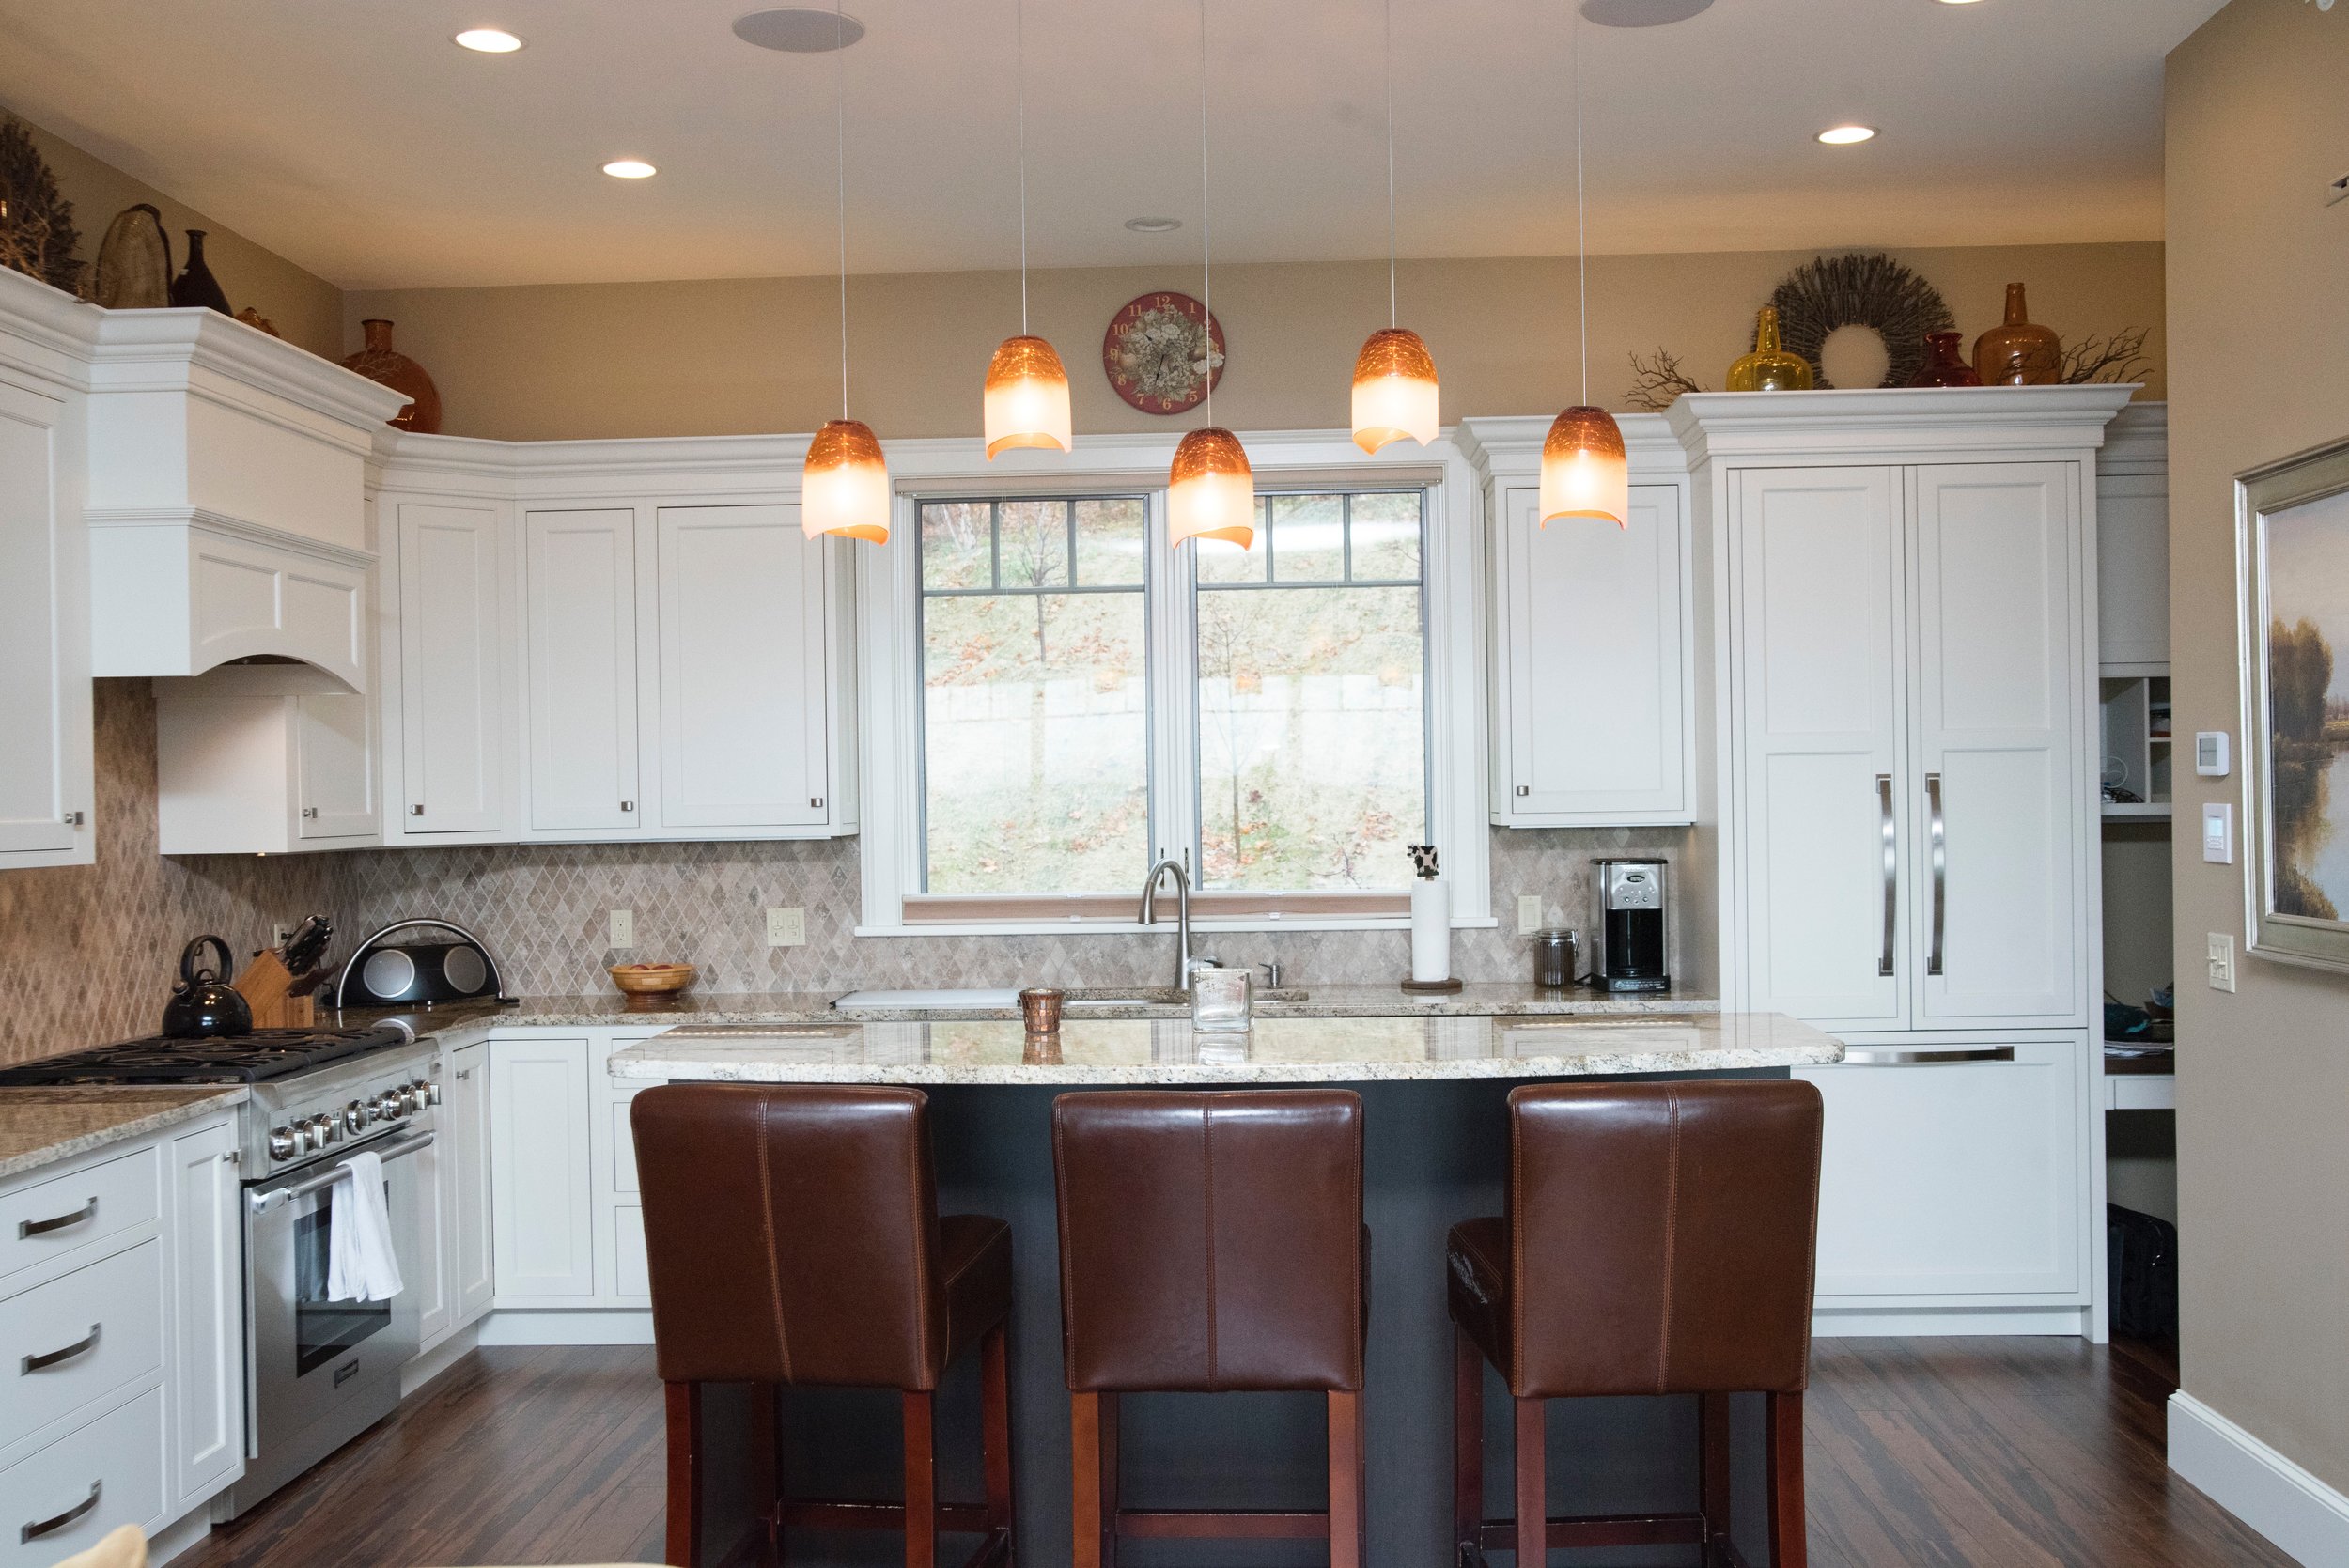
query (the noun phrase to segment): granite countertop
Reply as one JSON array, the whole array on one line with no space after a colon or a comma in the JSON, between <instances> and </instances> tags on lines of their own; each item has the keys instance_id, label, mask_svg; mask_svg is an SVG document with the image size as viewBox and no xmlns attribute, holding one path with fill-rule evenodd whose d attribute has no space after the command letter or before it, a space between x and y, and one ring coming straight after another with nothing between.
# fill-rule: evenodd
<instances>
[{"instance_id":1,"label":"granite countertop","mask_svg":"<svg viewBox=\"0 0 2349 1568\"><path fill-rule=\"evenodd\" d=\"M1060 1030L1057 1059L1028 1051L1020 1025L1006 1022L725 1024L701 1018L613 1053L609 1070L617 1078L648 1080L1013 1085L1093 1084L1230 1084L1659 1074L1784 1067L1839 1062L1843 1047L1830 1036L1782 1015L1709 1013L1519 1018L1464 1016L1259 1019L1247 1034L1220 1035L1196 1032L1188 1019L1073 1020Z\"/></svg>"},{"instance_id":2,"label":"granite countertop","mask_svg":"<svg viewBox=\"0 0 2349 1568\"><path fill-rule=\"evenodd\" d=\"M185 1087L31 1087L0 1089L0 1180L116 1143L132 1140L241 1104L248 1093L243 1086L205 1085Z\"/></svg>"}]
</instances>

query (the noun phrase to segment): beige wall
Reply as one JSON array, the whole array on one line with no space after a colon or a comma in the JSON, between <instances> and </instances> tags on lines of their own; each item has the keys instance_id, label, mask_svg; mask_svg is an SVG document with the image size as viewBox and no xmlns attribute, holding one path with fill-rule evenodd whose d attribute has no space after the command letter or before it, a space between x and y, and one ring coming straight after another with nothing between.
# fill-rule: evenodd
<instances>
[{"instance_id":1,"label":"beige wall","mask_svg":"<svg viewBox=\"0 0 2349 1568\"><path fill-rule=\"evenodd\" d=\"M367 315L396 320L398 346L427 365L443 396L446 433L511 440L809 430L839 411L836 286L827 278L352 292L345 301L347 334ZM1402 319L1427 338L1444 380L1444 416L1545 412L1578 398L1573 262L1569 259L1408 261L1401 270ZM1241 429L1343 426L1351 364L1364 335L1386 319L1386 268L1373 263L1218 267L1213 303L1228 337L1230 363L1217 396L1218 421ZM981 379L994 344L1018 328L1019 279L1013 272L873 275L850 280L853 411L887 438L976 433ZM1590 277L1593 400L1616 406L1632 380L1626 355L1669 348L1705 386L1719 389L1726 365L1748 345L1753 311L1807 251L1595 257ZM1997 321L2007 281L2028 281L2033 316L2070 335L2148 327L2152 396L2163 396L2162 246L2149 243L1898 252L1942 292L1968 337ZM1098 345L1107 321L1128 299L1158 287L1198 293L1197 267L1042 272L1031 277L1032 326L1054 342L1070 366L1080 432L1163 428L1176 423L1136 412L1117 399L1099 370Z\"/></svg>"},{"instance_id":2,"label":"beige wall","mask_svg":"<svg viewBox=\"0 0 2349 1568\"><path fill-rule=\"evenodd\" d=\"M63 195L72 203L83 256L93 267L100 244L115 215L136 202L156 206L171 237L175 269L185 263L187 228L207 229L207 261L236 310L253 305L288 340L319 354L339 359L343 353L340 289L37 126L26 123Z\"/></svg>"},{"instance_id":3,"label":"beige wall","mask_svg":"<svg viewBox=\"0 0 2349 1568\"><path fill-rule=\"evenodd\" d=\"M2231 475L2246 468L2349 433L2349 205L2324 207L2324 187L2349 159L2349 14L2280 0L2234 0L2169 57L2167 95L2169 318L2176 375L2170 408L2172 691L2179 730L2244 730L2238 699ZM2206 932L2244 933L2242 868L2203 864L2192 825L2203 801L2233 799L2236 782L2180 773L2174 858L2180 1060L2178 1146L2185 1389L2337 1488L2349 1489L2349 980L2251 958L2240 959L2237 992L2225 996L2202 985Z\"/></svg>"}]
</instances>

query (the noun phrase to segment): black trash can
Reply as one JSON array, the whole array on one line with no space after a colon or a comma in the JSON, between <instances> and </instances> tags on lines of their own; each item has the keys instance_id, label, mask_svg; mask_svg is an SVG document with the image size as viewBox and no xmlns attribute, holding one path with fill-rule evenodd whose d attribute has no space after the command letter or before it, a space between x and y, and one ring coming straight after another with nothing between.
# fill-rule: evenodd
<instances>
[{"instance_id":1,"label":"black trash can","mask_svg":"<svg viewBox=\"0 0 2349 1568\"><path fill-rule=\"evenodd\" d=\"M2115 1204L2108 1204L2108 1290L2111 1331L2118 1335L2173 1342L2178 1336L2179 1293L2177 1264L2178 1233L2173 1223Z\"/></svg>"}]
</instances>

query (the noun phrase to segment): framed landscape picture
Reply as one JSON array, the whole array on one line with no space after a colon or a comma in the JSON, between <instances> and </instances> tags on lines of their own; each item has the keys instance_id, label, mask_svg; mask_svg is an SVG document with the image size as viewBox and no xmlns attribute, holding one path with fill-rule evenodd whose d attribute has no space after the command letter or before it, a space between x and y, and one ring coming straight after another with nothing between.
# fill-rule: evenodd
<instances>
[{"instance_id":1,"label":"framed landscape picture","mask_svg":"<svg viewBox=\"0 0 2349 1568\"><path fill-rule=\"evenodd\" d=\"M2244 759L2249 950L2275 958L2349 971L2349 439L2243 474L2237 480L2237 538L2246 737Z\"/></svg>"}]
</instances>

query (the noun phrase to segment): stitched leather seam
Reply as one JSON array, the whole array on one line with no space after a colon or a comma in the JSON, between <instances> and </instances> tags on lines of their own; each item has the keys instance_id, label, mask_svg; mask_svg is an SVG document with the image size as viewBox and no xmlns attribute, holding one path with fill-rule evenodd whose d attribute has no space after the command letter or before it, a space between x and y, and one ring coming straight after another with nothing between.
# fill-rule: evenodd
<instances>
[{"instance_id":1,"label":"stitched leather seam","mask_svg":"<svg viewBox=\"0 0 2349 1568\"><path fill-rule=\"evenodd\" d=\"M1657 1391L1661 1394L1669 1385L1669 1366L1672 1327L1678 1188L1680 1172L1680 1103L1676 1089L1667 1088L1668 1126L1667 1183L1660 1323L1657 1370Z\"/></svg>"},{"instance_id":2,"label":"stitched leather seam","mask_svg":"<svg viewBox=\"0 0 2349 1568\"><path fill-rule=\"evenodd\" d=\"M928 1218L923 1214L919 1164L925 1130L916 1112L913 1134L906 1142L909 1209L916 1240L914 1250L914 1296L917 1313L917 1353L923 1376L931 1377L931 1345L934 1327L928 1293L929 1250Z\"/></svg>"},{"instance_id":3,"label":"stitched leather seam","mask_svg":"<svg viewBox=\"0 0 2349 1568\"><path fill-rule=\"evenodd\" d=\"M1064 1367L1073 1389L1076 1362L1077 1321L1080 1299L1075 1290L1071 1258L1073 1243L1070 1234L1065 1130L1057 1101L1054 1108L1052 1133L1059 1239L1059 1265L1064 1332Z\"/></svg>"},{"instance_id":4,"label":"stitched leather seam","mask_svg":"<svg viewBox=\"0 0 2349 1568\"><path fill-rule=\"evenodd\" d=\"M769 1140L770 1102L760 1099L756 1141L758 1184L761 1200L763 1235L768 1265L773 1327L786 1383L793 1381L792 1360L780 1275L781 1250L775 1228Z\"/></svg>"},{"instance_id":5,"label":"stitched leather seam","mask_svg":"<svg viewBox=\"0 0 2349 1568\"><path fill-rule=\"evenodd\" d=\"M1210 1391L1217 1388L1217 1345L1218 1313L1216 1281L1216 1216L1212 1144L1213 1105L1203 1103L1201 1110L1205 1228L1204 1235L1206 1319L1206 1381Z\"/></svg>"},{"instance_id":6,"label":"stitched leather seam","mask_svg":"<svg viewBox=\"0 0 2349 1568\"><path fill-rule=\"evenodd\" d=\"M1522 1234L1524 1205L1522 1131L1523 1116L1514 1104L1511 1109L1510 1146L1509 1235L1510 1251L1505 1284L1509 1300L1509 1379L1513 1395L1523 1387L1522 1365L1524 1284Z\"/></svg>"},{"instance_id":7,"label":"stitched leather seam","mask_svg":"<svg viewBox=\"0 0 2349 1568\"><path fill-rule=\"evenodd\" d=\"M1353 1120L1353 1189L1357 1197L1352 1252L1355 1291L1349 1321L1355 1328L1351 1380L1357 1391L1366 1383L1366 1333L1364 1326L1366 1300L1366 1281L1364 1278L1364 1242L1361 1215L1361 1196L1364 1183L1361 1119L1358 1114Z\"/></svg>"}]
</instances>

